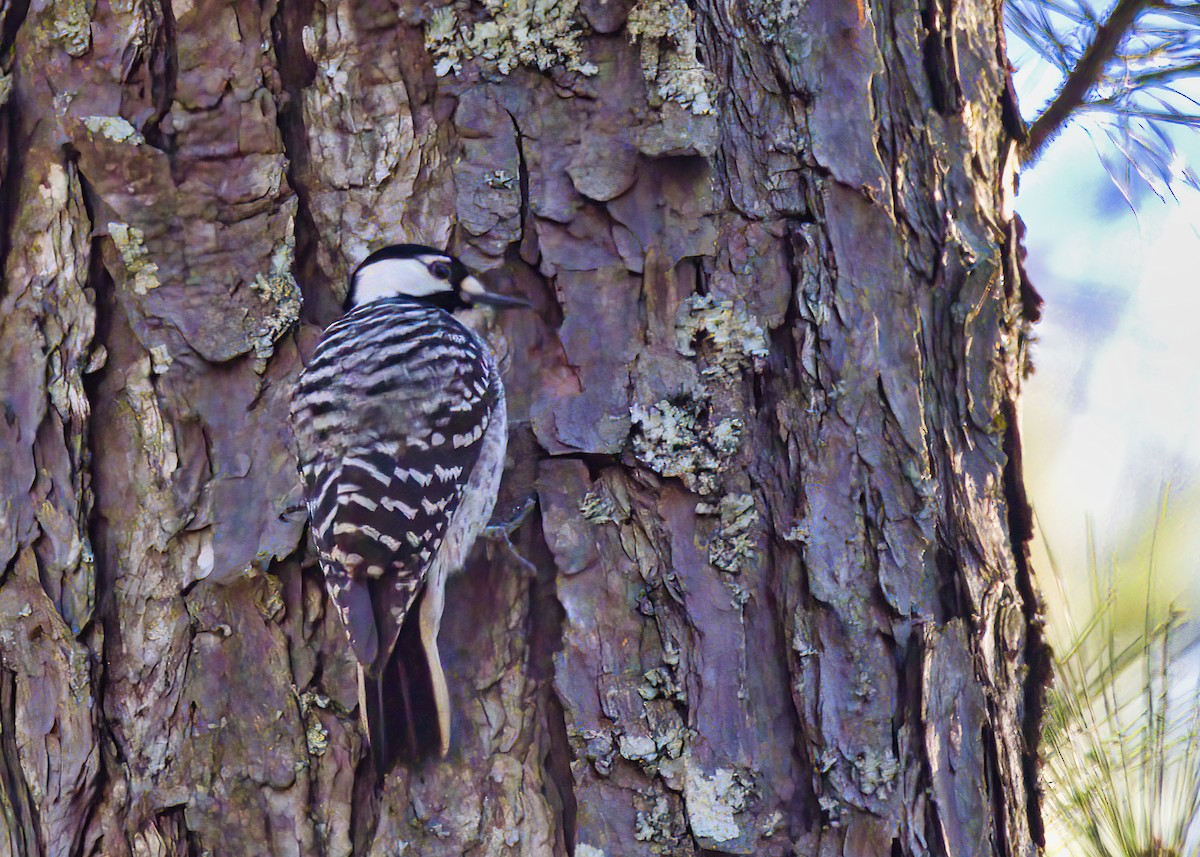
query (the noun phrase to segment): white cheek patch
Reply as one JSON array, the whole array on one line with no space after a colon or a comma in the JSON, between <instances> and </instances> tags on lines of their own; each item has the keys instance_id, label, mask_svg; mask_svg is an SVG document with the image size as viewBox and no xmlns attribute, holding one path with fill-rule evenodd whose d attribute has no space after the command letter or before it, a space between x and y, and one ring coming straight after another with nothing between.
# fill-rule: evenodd
<instances>
[{"instance_id":1,"label":"white cheek patch","mask_svg":"<svg viewBox=\"0 0 1200 857\"><path fill-rule=\"evenodd\" d=\"M434 278L424 263L418 259L381 259L359 270L355 280L353 307L358 307L378 299L400 296L424 297L440 292L448 291L452 288L447 281Z\"/></svg>"}]
</instances>

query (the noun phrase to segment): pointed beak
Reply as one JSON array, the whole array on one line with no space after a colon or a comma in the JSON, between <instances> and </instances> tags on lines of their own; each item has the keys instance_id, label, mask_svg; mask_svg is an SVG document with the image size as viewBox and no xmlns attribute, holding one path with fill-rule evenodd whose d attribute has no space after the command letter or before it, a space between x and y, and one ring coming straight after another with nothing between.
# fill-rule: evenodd
<instances>
[{"instance_id":1,"label":"pointed beak","mask_svg":"<svg viewBox=\"0 0 1200 857\"><path fill-rule=\"evenodd\" d=\"M509 308L531 308L531 304L524 299L497 294L486 291L481 283L473 276L468 276L462 280L459 288L464 299L471 303L487 305L502 309Z\"/></svg>"}]
</instances>

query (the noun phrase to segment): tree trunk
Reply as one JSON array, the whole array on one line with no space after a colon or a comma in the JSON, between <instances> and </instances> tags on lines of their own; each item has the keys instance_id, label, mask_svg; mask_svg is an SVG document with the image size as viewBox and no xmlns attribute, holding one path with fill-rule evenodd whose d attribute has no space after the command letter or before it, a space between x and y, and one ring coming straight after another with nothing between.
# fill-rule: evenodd
<instances>
[{"instance_id":1,"label":"tree trunk","mask_svg":"<svg viewBox=\"0 0 1200 857\"><path fill-rule=\"evenodd\" d=\"M856 4L837 0L487 0L444 6L360 2L0 1L3 112L0 481L0 840L19 855L887 855L1032 855L1040 838L1034 767L1046 656L1025 548L1030 522L1021 479L1017 399L1033 297L1021 281L1011 204L1015 163L998 8L988 1ZM371 248L404 239L450 247L497 289L530 297L537 312L507 315L491 332L504 361L513 434L500 518L536 499L512 550L491 542L450 586L443 637L454 715L451 756L394 774L374 796L357 723L353 657L309 551L286 418L289 391L322 326L335 319L348 272Z\"/></svg>"}]
</instances>

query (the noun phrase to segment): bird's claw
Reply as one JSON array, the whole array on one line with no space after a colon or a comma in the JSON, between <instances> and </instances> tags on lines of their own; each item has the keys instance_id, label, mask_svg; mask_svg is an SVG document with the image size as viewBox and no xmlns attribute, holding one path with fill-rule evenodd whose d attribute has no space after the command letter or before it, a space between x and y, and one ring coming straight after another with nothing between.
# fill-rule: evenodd
<instances>
[{"instance_id":1,"label":"bird's claw","mask_svg":"<svg viewBox=\"0 0 1200 857\"><path fill-rule=\"evenodd\" d=\"M494 516L481 533L486 539L494 541L509 541L511 537L525 522L536 505L536 499L535 495L529 495L522 502L520 506L508 520L497 520Z\"/></svg>"},{"instance_id":2,"label":"bird's claw","mask_svg":"<svg viewBox=\"0 0 1200 857\"><path fill-rule=\"evenodd\" d=\"M278 517L280 521L291 521L296 512L307 509L305 503L299 503L288 506L280 512Z\"/></svg>"},{"instance_id":3,"label":"bird's claw","mask_svg":"<svg viewBox=\"0 0 1200 857\"><path fill-rule=\"evenodd\" d=\"M498 541L503 543L521 567L532 576L536 576L538 572L537 568L532 562L521 555L512 542L511 537L528 518L536 504L536 497L531 495L526 497L521 506L512 517L505 521L498 521L494 518L483 530L482 535L490 541Z\"/></svg>"}]
</instances>

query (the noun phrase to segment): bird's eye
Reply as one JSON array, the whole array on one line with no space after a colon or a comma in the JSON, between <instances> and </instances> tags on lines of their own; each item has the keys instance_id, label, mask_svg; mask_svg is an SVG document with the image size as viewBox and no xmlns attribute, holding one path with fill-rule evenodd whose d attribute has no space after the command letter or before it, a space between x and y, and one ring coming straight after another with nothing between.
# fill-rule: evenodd
<instances>
[{"instance_id":1,"label":"bird's eye","mask_svg":"<svg viewBox=\"0 0 1200 857\"><path fill-rule=\"evenodd\" d=\"M429 270L433 277L439 280L449 280L451 273L449 266L442 262L434 262L429 266Z\"/></svg>"}]
</instances>

